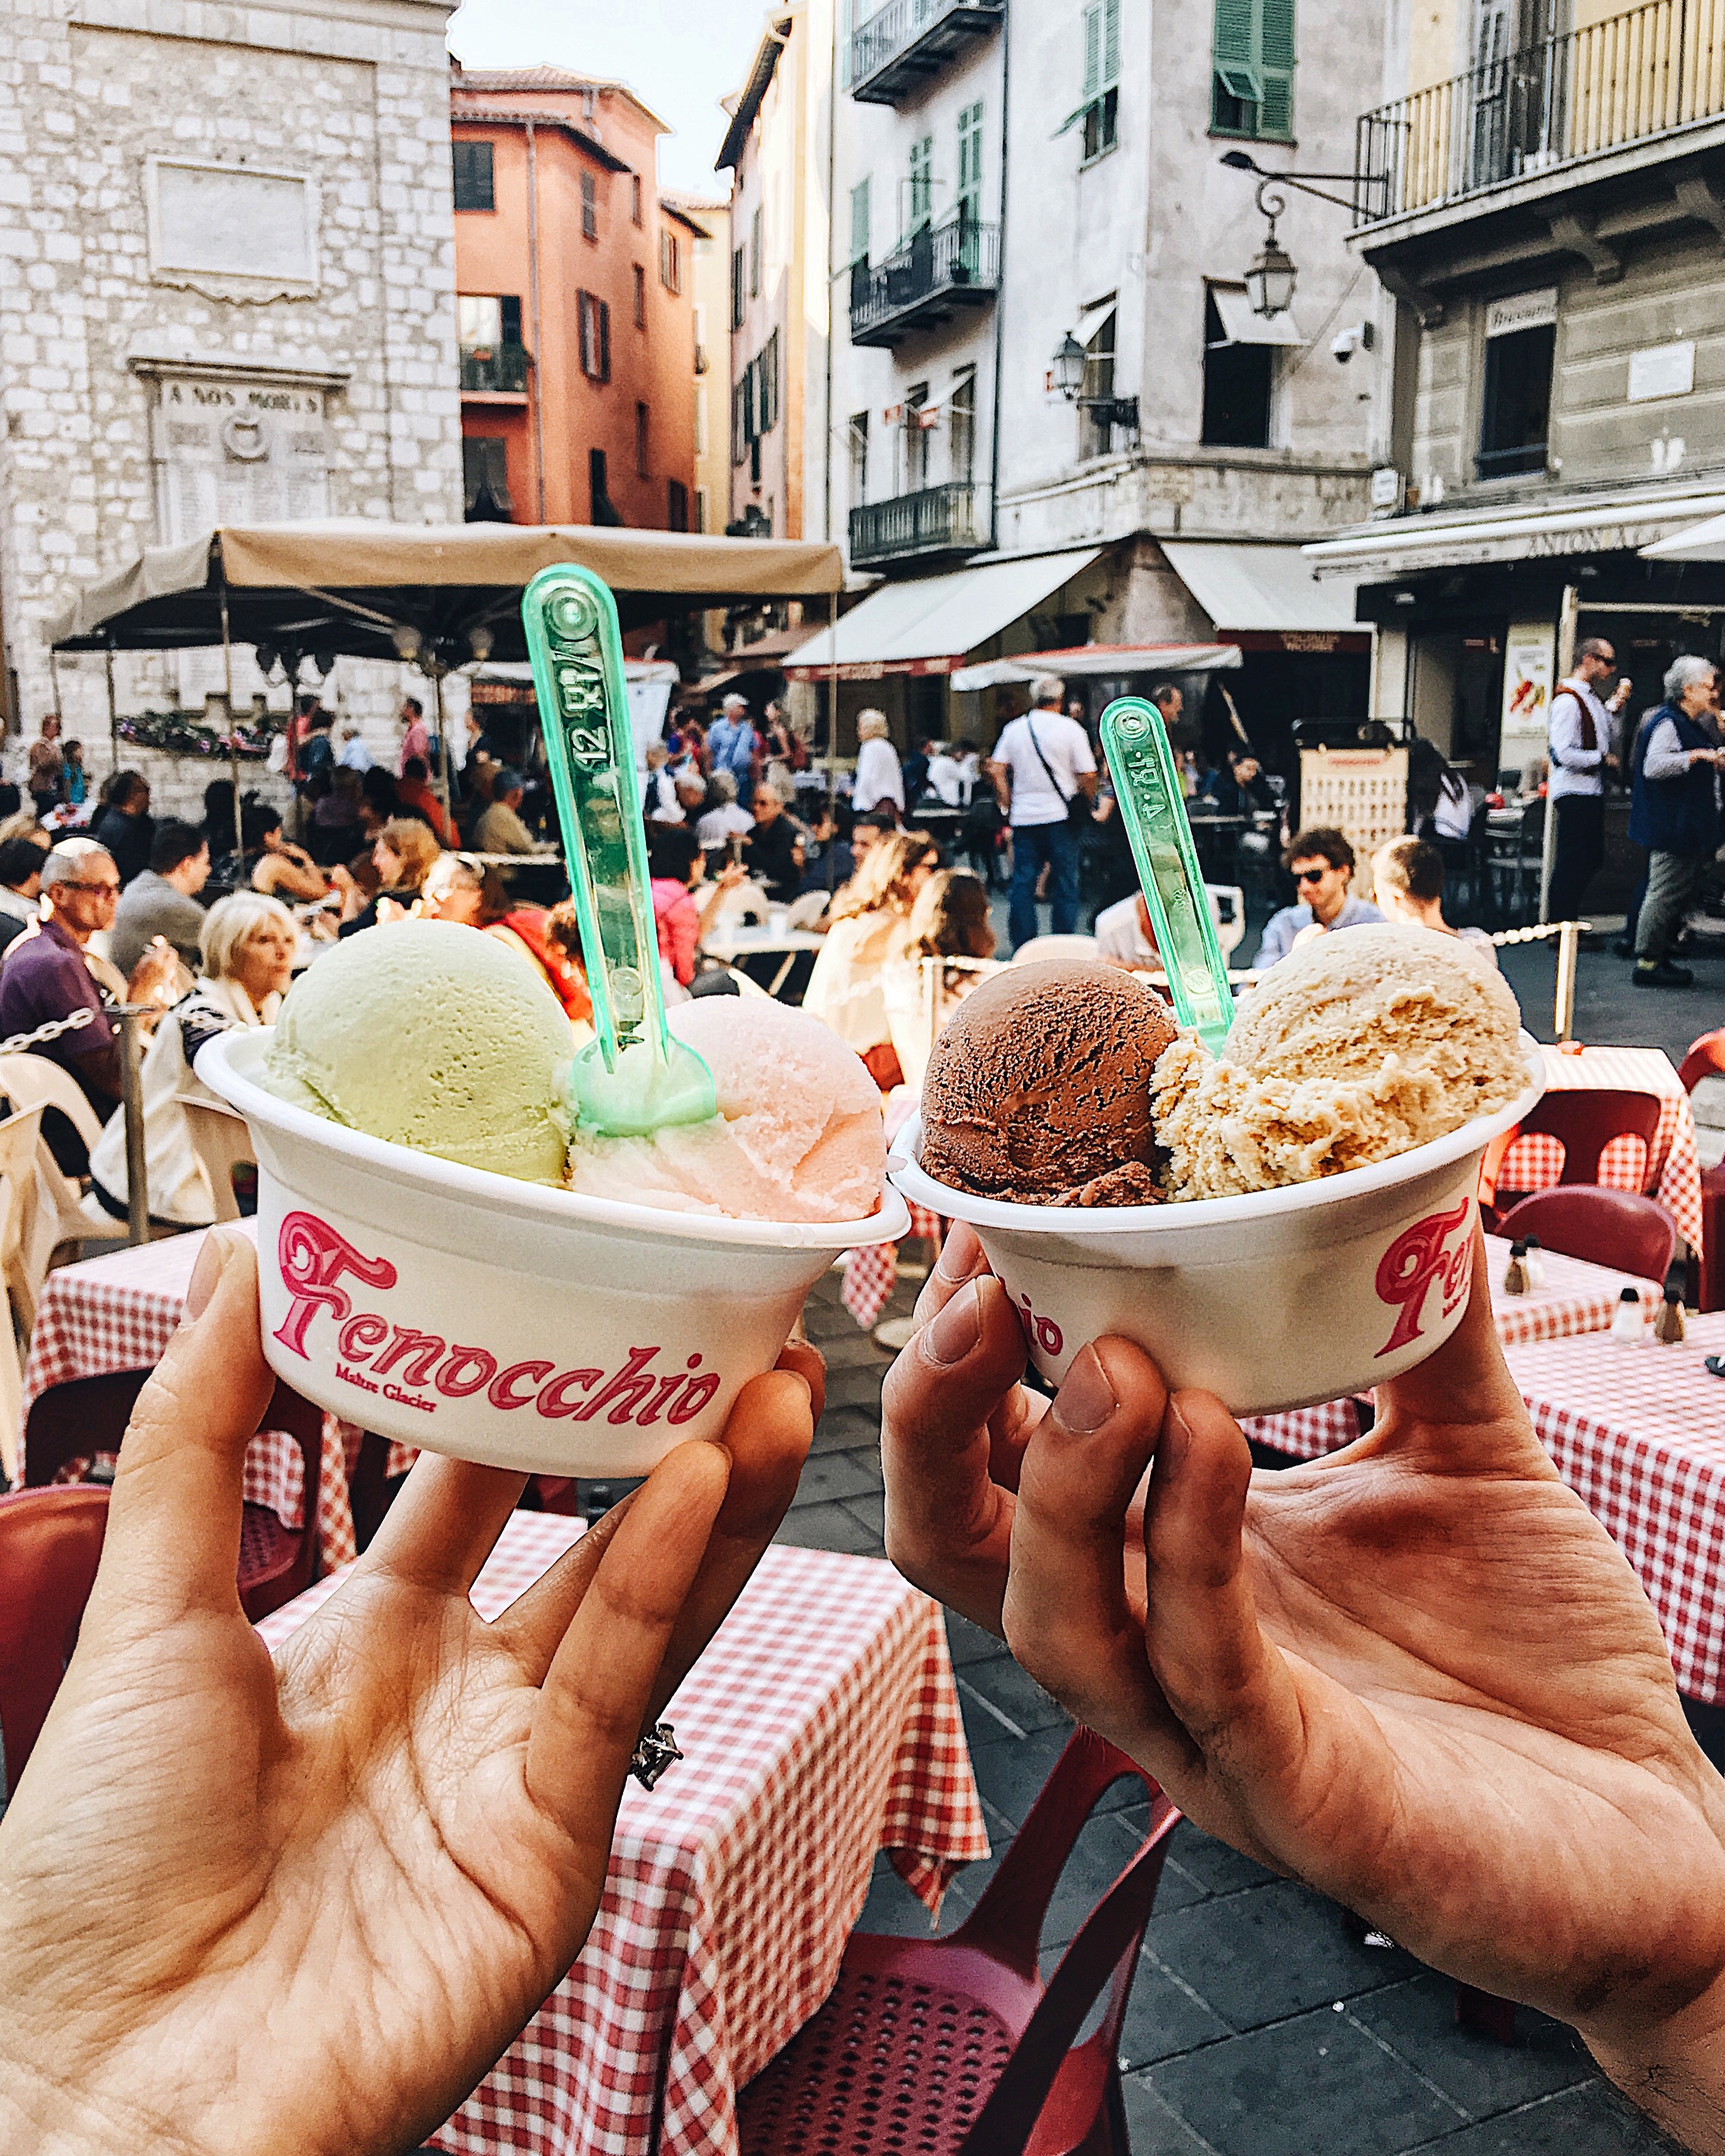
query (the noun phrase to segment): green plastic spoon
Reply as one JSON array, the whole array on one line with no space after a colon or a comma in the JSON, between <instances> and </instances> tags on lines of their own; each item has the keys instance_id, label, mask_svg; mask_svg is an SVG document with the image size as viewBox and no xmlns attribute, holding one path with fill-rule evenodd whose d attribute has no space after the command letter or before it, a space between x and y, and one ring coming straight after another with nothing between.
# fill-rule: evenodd
<instances>
[{"instance_id":1,"label":"green plastic spoon","mask_svg":"<svg viewBox=\"0 0 1725 2156\"><path fill-rule=\"evenodd\" d=\"M1234 1020L1234 1004L1226 963L1215 932L1185 806L1177 765L1163 721L1153 703L1128 697L1110 704L1101 721L1102 743L1168 982L1176 1016L1183 1025L1194 1029L1212 1055L1219 1052Z\"/></svg>"},{"instance_id":2,"label":"green plastic spoon","mask_svg":"<svg viewBox=\"0 0 1725 2156\"><path fill-rule=\"evenodd\" d=\"M536 574L522 597L522 614L552 785L582 933L597 1039L576 1056L571 1078L572 1104L581 1123L605 1136L639 1135L667 1126L703 1122L717 1113L713 1076L700 1055L670 1035L667 1024L618 614L611 593L599 578L579 565L557 565Z\"/></svg>"}]
</instances>

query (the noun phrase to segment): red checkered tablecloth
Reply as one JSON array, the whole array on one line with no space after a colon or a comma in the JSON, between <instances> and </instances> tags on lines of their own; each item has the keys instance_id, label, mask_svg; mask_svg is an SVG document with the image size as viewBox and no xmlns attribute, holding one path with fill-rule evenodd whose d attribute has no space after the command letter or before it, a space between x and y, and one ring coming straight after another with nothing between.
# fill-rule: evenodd
<instances>
[{"instance_id":1,"label":"red checkered tablecloth","mask_svg":"<svg viewBox=\"0 0 1725 2156\"><path fill-rule=\"evenodd\" d=\"M181 1321L186 1293L204 1237L198 1232L149 1243L49 1272L39 1300L23 1381L22 1423L39 1394L60 1383L116 1371L154 1366ZM321 1460L317 1531L322 1564L326 1570L352 1559L356 1548L347 1478L362 1432L326 1414ZM254 1437L246 1455L244 1495L246 1502L264 1507L292 1529L304 1520L304 1463L298 1445L284 1433L264 1431ZM404 1474L416 1454L392 1445L387 1473ZM21 1427L19 1452L23 1475L23 1439Z\"/></svg>"},{"instance_id":2,"label":"red checkered tablecloth","mask_svg":"<svg viewBox=\"0 0 1725 2156\"><path fill-rule=\"evenodd\" d=\"M871 1330L892 1296L897 1281L897 1245L889 1243L855 1249L847 1260L840 1300L863 1330ZM909 1208L911 1225L907 1240L923 1239L939 1249L944 1234L939 1216L913 1203Z\"/></svg>"},{"instance_id":3,"label":"red checkered tablecloth","mask_svg":"<svg viewBox=\"0 0 1725 2156\"><path fill-rule=\"evenodd\" d=\"M1656 1196L1676 1219L1679 1230L1695 1251L1702 1249L1702 1187L1693 1115L1676 1070L1666 1054L1659 1050L1603 1046L1571 1055L1548 1047L1543 1051L1548 1091L1598 1089L1640 1091L1658 1096L1661 1114L1650 1161L1640 1141L1630 1137L1614 1141L1600 1158L1599 1178L1604 1185ZM1563 1148L1555 1139L1538 1134L1512 1144L1497 1172L1499 1190L1524 1194L1556 1185L1562 1173Z\"/></svg>"},{"instance_id":4,"label":"red checkered tablecloth","mask_svg":"<svg viewBox=\"0 0 1725 2156\"><path fill-rule=\"evenodd\" d=\"M433 2140L457 2156L617 2156L651 2148L661 2156L735 2156L735 2094L807 2020L829 1991L881 1847L933 1911L952 1869L988 1853L939 1608L881 1562L774 1548L666 1712L686 1756L651 1794L628 1786L600 1912L582 1958L489 2077ZM472 1591L475 1607L494 1618L570 1544L579 1523L551 1516L515 1515ZM278 1646L339 1583L319 1583L258 1628Z\"/></svg>"},{"instance_id":5,"label":"red checkered tablecloth","mask_svg":"<svg viewBox=\"0 0 1725 2156\"><path fill-rule=\"evenodd\" d=\"M1553 1252L1543 1252L1546 1276L1543 1287L1517 1297L1505 1296L1502 1286L1509 1256L1509 1244L1499 1238L1486 1238L1486 1260L1497 1332L1505 1347L1599 1332L1608 1329L1625 1286L1635 1286L1649 1308L1660 1299L1661 1286ZM1345 1399L1279 1414L1248 1419L1243 1425L1248 1436L1276 1451L1307 1460L1322 1456L1353 1440L1359 1432L1353 1403Z\"/></svg>"},{"instance_id":6,"label":"red checkered tablecloth","mask_svg":"<svg viewBox=\"0 0 1725 2156\"><path fill-rule=\"evenodd\" d=\"M1725 1352L1725 1315L1690 1320L1686 1341L1676 1346L1624 1342L1599 1333L1511 1348L1508 1364L1532 1413L1533 1426L1568 1484L1613 1536L1642 1583L1664 1630L1681 1691L1695 1700L1725 1705L1725 1383L1706 1372L1704 1356Z\"/></svg>"}]
</instances>

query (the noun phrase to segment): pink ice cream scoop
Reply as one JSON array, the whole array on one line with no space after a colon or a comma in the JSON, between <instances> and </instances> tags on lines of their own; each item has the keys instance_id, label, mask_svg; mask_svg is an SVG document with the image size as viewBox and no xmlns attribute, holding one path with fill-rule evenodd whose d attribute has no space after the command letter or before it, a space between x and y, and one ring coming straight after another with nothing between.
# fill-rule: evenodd
<instances>
[{"instance_id":1,"label":"pink ice cream scoop","mask_svg":"<svg viewBox=\"0 0 1725 2156\"><path fill-rule=\"evenodd\" d=\"M881 1205L886 1147L880 1092L862 1061L826 1026L808 1013L760 998L701 998L669 1013L670 1031L703 1057L714 1078L719 1113L706 1122L665 1127L644 1136L605 1137L578 1128L569 1156L568 1188L585 1196L744 1219L830 1223L866 1219Z\"/></svg>"}]
</instances>

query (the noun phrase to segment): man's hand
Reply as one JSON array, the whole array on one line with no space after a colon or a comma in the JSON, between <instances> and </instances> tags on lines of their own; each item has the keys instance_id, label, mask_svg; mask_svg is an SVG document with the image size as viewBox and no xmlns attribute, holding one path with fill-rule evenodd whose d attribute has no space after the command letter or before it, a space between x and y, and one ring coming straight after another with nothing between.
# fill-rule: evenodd
<instances>
[{"instance_id":1,"label":"man's hand","mask_svg":"<svg viewBox=\"0 0 1725 2156\"><path fill-rule=\"evenodd\" d=\"M413 2148L450 2114L570 1968L595 1917L631 1750L740 1592L793 1495L821 1391L819 1358L805 1347L742 1393L721 1445L686 1444L497 1620L481 1622L467 1594L520 1494L524 1478L425 1455L355 1573L271 1661L235 1595L243 1457L273 1383L259 1353L254 1255L242 1238L216 1232L198 1262L182 1329L141 1395L120 1459L101 1568L68 1673L0 1832L0 2141L6 2148L349 2156Z\"/></svg>"},{"instance_id":2,"label":"man's hand","mask_svg":"<svg viewBox=\"0 0 1725 2156\"><path fill-rule=\"evenodd\" d=\"M127 980L127 999L134 1005L154 1004L163 1009L178 1000L189 987L189 974L186 974L177 952L164 937L153 937Z\"/></svg>"},{"instance_id":3,"label":"man's hand","mask_svg":"<svg viewBox=\"0 0 1725 2156\"><path fill-rule=\"evenodd\" d=\"M1370 1435L1322 1462L1255 1476L1244 1435L1213 1395L1168 1391L1151 1361L1126 1342L1105 1339L1081 1353L1050 1413L1018 1387L1024 1355L1016 1315L968 1228L957 1228L918 1307L925 1325L886 1379L884 1430L888 1552L906 1575L1005 1638L1022 1665L1082 1720L1137 1758L1199 1825L1342 1901L1440 1969L1572 2020L1627 2092L1701 2148L1725 2150L1725 1789L1689 1735L1659 1627L1627 1563L1538 1445L1497 1345L1481 1253L1463 1326L1429 1362L1379 1392L1380 1420Z\"/></svg>"}]
</instances>

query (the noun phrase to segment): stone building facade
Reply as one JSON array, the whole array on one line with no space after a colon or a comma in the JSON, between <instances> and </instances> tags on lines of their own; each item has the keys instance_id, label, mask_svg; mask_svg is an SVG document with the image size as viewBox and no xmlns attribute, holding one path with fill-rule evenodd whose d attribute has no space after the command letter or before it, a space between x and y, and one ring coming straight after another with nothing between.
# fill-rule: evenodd
<instances>
[{"instance_id":1,"label":"stone building facade","mask_svg":"<svg viewBox=\"0 0 1725 2156\"><path fill-rule=\"evenodd\" d=\"M74 585L116 566L146 545L185 538L211 524L332 516L458 522L463 510L445 0L292 0L272 8L171 0L6 0L0 21L0 590L13 717L30 732L56 696L41 625ZM198 704L222 683L220 653L118 662L121 711ZM379 755L393 746L398 670L342 660L325 697L364 721ZM93 769L106 768L107 701L99 661L62 661L57 685L69 731L90 737ZM265 685L246 653L234 685L242 703L261 688L285 708L285 681Z\"/></svg>"}]
</instances>

